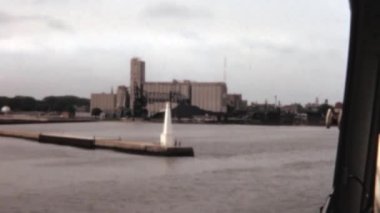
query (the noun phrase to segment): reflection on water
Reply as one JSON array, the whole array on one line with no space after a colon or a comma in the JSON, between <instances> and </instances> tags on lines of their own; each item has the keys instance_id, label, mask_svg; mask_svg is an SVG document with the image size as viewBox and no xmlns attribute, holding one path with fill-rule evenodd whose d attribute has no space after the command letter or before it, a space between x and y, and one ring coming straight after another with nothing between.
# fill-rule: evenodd
<instances>
[{"instance_id":1,"label":"reflection on water","mask_svg":"<svg viewBox=\"0 0 380 213\"><path fill-rule=\"evenodd\" d=\"M338 131L334 129L327 130L321 127L282 127L227 125L195 125L175 124L174 128L177 136L185 145L193 146L196 156L192 158L166 158L132 155L103 150L83 150L70 147L42 144L16 139L0 138L0 212L190 212L316 212L331 188ZM51 124L0 126L3 129L21 129L45 132L61 132L79 135L116 138L121 137L126 139L147 141L158 140L162 124L146 123L103 122L101 123Z\"/></svg>"}]
</instances>

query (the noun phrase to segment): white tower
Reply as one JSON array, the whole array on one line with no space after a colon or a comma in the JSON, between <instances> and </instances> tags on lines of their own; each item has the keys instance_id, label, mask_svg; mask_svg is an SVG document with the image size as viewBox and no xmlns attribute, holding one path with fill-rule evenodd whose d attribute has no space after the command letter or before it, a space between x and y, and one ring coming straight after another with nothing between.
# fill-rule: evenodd
<instances>
[{"instance_id":1,"label":"white tower","mask_svg":"<svg viewBox=\"0 0 380 213\"><path fill-rule=\"evenodd\" d=\"M168 102L166 102L165 114L163 130L160 137L160 145L164 147L174 147L174 138L172 132L172 125L171 114L170 103Z\"/></svg>"}]
</instances>

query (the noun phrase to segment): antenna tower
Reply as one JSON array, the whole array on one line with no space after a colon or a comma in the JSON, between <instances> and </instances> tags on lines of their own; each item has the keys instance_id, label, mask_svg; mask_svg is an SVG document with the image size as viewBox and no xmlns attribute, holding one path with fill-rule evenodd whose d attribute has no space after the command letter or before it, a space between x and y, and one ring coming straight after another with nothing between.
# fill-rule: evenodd
<instances>
[{"instance_id":1,"label":"antenna tower","mask_svg":"<svg viewBox=\"0 0 380 213\"><path fill-rule=\"evenodd\" d=\"M228 58L224 57L224 68L223 79L224 83L227 83L227 59Z\"/></svg>"}]
</instances>

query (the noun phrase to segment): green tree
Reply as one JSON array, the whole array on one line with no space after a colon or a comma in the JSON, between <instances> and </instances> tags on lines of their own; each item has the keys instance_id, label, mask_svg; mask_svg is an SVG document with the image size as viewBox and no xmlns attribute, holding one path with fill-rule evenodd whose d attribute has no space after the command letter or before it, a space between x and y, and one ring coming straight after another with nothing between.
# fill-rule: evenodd
<instances>
[{"instance_id":1,"label":"green tree","mask_svg":"<svg viewBox=\"0 0 380 213\"><path fill-rule=\"evenodd\" d=\"M33 97L23 96L16 96L10 100L10 106L12 110L19 111L31 111L35 110L35 109L37 102Z\"/></svg>"},{"instance_id":2,"label":"green tree","mask_svg":"<svg viewBox=\"0 0 380 213\"><path fill-rule=\"evenodd\" d=\"M99 108L94 108L93 110L92 108L91 114L92 116L96 116L96 117L100 116L100 115L102 112L103 111Z\"/></svg>"},{"instance_id":3,"label":"green tree","mask_svg":"<svg viewBox=\"0 0 380 213\"><path fill-rule=\"evenodd\" d=\"M74 118L76 113L76 110L74 106L69 106L66 111L68 112L69 116L69 118Z\"/></svg>"}]
</instances>

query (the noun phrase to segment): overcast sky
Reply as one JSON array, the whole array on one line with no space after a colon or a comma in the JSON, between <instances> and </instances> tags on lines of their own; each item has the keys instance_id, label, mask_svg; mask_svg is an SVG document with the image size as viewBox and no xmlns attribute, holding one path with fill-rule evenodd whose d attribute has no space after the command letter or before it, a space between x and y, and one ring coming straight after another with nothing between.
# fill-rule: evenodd
<instances>
[{"instance_id":1,"label":"overcast sky","mask_svg":"<svg viewBox=\"0 0 380 213\"><path fill-rule=\"evenodd\" d=\"M61 95L70 94L88 98L92 92L109 92L112 86L129 85L130 58L137 56L146 61L146 77L148 81L170 81L174 78L180 80L187 79L195 81L223 81L224 58L226 58L228 93L242 93L244 98L250 101L274 101L275 94L284 103L300 102L304 103L314 101L317 96L321 101L327 98L330 102L341 101L343 94L347 54L350 15L348 0L202 0L196 1L120 0L0 0L0 96L28 95L40 98L49 95Z\"/></svg>"}]
</instances>

